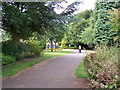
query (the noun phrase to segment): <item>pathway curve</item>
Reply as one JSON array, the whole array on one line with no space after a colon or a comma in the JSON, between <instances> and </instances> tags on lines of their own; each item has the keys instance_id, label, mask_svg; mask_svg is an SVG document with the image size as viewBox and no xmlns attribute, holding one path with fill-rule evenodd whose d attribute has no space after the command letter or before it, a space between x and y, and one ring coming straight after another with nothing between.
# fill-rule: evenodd
<instances>
[{"instance_id":1,"label":"pathway curve","mask_svg":"<svg viewBox=\"0 0 120 90\"><path fill-rule=\"evenodd\" d=\"M60 56L56 58L50 60L46 60L42 65L38 65L30 69L23 72L19 75L13 78L9 78L5 80L3 80L2 85L3 88L87 88L88 86L88 81L85 79L78 78L74 77L74 73L73 73L75 68L80 62L85 55L85 53L79 53L76 51L73 52L75 53L71 53L66 55Z\"/></svg>"}]
</instances>

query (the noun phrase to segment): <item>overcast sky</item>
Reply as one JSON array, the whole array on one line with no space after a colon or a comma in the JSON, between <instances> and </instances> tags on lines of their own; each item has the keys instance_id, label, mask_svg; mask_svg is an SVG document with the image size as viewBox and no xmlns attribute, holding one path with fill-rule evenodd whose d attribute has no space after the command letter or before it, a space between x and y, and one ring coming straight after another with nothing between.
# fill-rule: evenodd
<instances>
[{"instance_id":1,"label":"overcast sky","mask_svg":"<svg viewBox=\"0 0 120 90\"><path fill-rule=\"evenodd\" d=\"M96 0L65 0L69 3L62 2L64 3L59 4L65 8L69 5L75 1L80 1L84 2L80 4L77 8L79 8L77 12L79 12L84 11L88 9L88 10L93 9L94 9ZM64 10L62 9L56 9L54 10L58 13L60 13Z\"/></svg>"}]
</instances>

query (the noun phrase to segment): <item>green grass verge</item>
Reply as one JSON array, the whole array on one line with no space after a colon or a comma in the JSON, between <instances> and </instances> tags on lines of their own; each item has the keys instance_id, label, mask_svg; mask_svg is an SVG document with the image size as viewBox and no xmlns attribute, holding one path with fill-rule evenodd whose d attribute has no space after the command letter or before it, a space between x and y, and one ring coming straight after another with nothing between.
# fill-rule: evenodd
<instances>
[{"instance_id":1,"label":"green grass verge","mask_svg":"<svg viewBox=\"0 0 120 90\"><path fill-rule=\"evenodd\" d=\"M12 63L8 65L3 66L2 69L2 78L11 76L19 72L20 71L32 66L36 64L41 62L42 61L46 60L47 59L53 58L64 55L72 52L70 51L58 51L60 52L56 51L58 52L45 52L40 58L36 58L25 60L20 61L13 63Z\"/></svg>"},{"instance_id":2,"label":"green grass verge","mask_svg":"<svg viewBox=\"0 0 120 90\"><path fill-rule=\"evenodd\" d=\"M85 71L84 62L85 61L81 61L80 63L75 70L75 76L79 78L89 78L89 76L88 72Z\"/></svg>"}]
</instances>

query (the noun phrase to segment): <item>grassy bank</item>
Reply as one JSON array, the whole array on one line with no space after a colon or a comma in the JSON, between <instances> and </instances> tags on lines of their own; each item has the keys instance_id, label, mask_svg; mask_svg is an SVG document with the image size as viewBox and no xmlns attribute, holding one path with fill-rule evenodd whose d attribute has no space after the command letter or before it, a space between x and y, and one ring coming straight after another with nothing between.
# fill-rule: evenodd
<instances>
[{"instance_id":1,"label":"grassy bank","mask_svg":"<svg viewBox=\"0 0 120 90\"><path fill-rule=\"evenodd\" d=\"M89 78L89 74L85 71L84 62L85 61L81 61L80 63L75 70L75 76L79 78Z\"/></svg>"},{"instance_id":2,"label":"grassy bank","mask_svg":"<svg viewBox=\"0 0 120 90\"><path fill-rule=\"evenodd\" d=\"M85 71L84 60L82 60L78 66L76 68L74 73L76 77L81 78L89 78L90 77L87 71ZM95 51L87 50L85 50L85 52L87 55L93 53L95 53Z\"/></svg>"},{"instance_id":3,"label":"grassy bank","mask_svg":"<svg viewBox=\"0 0 120 90\"><path fill-rule=\"evenodd\" d=\"M41 62L42 61L43 61L47 59L54 58L58 56L61 56L72 52L70 51L58 51L60 52L56 51L58 52L46 52L40 57L34 58L32 59L28 59L20 61L7 65L3 66L2 69L2 75L3 79L5 77L11 76L17 73L22 70L32 66L36 64Z\"/></svg>"}]
</instances>

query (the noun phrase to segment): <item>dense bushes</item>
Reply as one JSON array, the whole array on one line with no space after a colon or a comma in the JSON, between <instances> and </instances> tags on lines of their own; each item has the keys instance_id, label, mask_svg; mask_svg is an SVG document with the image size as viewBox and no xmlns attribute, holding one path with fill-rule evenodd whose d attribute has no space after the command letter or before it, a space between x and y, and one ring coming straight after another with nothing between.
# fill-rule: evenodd
<instances>
[{"instance_id":1,"label":"dense bushes","mask_svg":"<svg viewBox=\"0 0 120 90\"><path fill-rule=\"evenodd\" d=\"M2 42L2 51L3 55L2 60L3 58L3 63L8 64L12 62L11 57L14 58L13 61L17 60L21 60L21 59L34 57L39 56L42 54L44 46L44 41L40 41L30 38L31 39L27 40L22 41L22 40L18 42L17 47L17 49L11 40L6 41Z\"/></svg>"},{"instance_id":2,"label":"dense bushes","mask_svg":"<svg viewBox=\"0 0 120 90\"><path fill-rule=\"evenodd\" d=\"M6 41L3 41L2 44L2 53L4 53L6 55L17 57L18 56L20 51L18 51L15 47L14 43L10 40Z\"/></svg>"},{"instance_id":3,"label":"dense bushes","mask_svg":"<svg viewBox=\"0 0 120 90\"><path fill-rule=\"evenodd\" d=\"M84 63L87 70L90 75L90 82L91 80L90 86L93 88L116 88L120 87L119 85L118 76L118 51L117 47L111 47L109 48L105 46L100 46L102 47L96 47L98 48L94 51L97 53L93 53L89 55L88 55L84 58L84 62L86 63Z\"/></svg>"},{"instance_id":4,"label":"dense bushes","mask_svg":"<svg viewBox=\"0 0 120 90\"><path fill-rule=\"evenodd\" d=\"M14 59L16 58L8 55L5 55L1 53L0 54L0 58L2 55L2 65L5 65L13 62L17 60Z\"/></svg>"},{"instance_id":5,"label":"dense bushes","mask_svg":"<svg viewBox=\"0 0 120 90\"><path fill-rule=\"evenodd\" d=\"M27 46L30 50L30 51L34 53L35 56L39 56L43 51L43 49L44 45L40 45L41 43L37 40L28 40L26 46L27 44ZM43 42L42 41L42 43L43 43Z\"/></svg>"}]
</instances>

